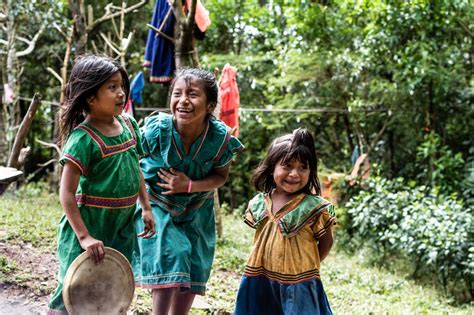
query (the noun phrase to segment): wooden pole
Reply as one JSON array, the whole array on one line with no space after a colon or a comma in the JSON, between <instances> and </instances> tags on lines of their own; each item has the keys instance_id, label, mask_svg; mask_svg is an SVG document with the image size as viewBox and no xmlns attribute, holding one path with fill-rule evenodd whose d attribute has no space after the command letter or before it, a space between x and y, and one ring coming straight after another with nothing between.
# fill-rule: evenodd
<instances>
[{"instance_id":1,"label":"wooden pole","mask_svg":"<svg viewBox=\"0 0 474 315\"><path fill-rule=\"evenodd\" d=\"M25 141L28 132L34 118L36 112L38 108L41 103L41 97L39 93L35 93L29 107L27 112L21 123L18 131L15 137L14 143L12 149L8 162L7 166L10 167L17 168L18 166L19 155Z\"/></svg>"}]
</instances>

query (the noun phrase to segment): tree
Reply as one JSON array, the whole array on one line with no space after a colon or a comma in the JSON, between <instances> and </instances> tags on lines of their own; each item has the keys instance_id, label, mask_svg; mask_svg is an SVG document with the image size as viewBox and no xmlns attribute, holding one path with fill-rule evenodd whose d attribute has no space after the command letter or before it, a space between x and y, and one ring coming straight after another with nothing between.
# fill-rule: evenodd
<instances>
[{"instance_id":1,"label":"tree","mask_svg":"<svg viewBox=\"0 0 474 315\"><path fill-rule=\"evenodd\" d=\"M53 9L45 3L6 0L0 8L0 23L2 27L2 31L0 34L0 44L4 47L0 50L2 81L4 85L13 92L13 99L5 102L0 110L0 148L4 149L4 152L9 152L14 136L14 131L20 122L21 118L21 112L18 98L21 94L21 82L20 77L23 70L21 59L30 54L34 51L38 40L42 34L51 17ZM3 165L6 161L6 156L2 156L0 162ZM27 20L29 23L27 28L25 24Z\"/></svg>"}]
</instances>

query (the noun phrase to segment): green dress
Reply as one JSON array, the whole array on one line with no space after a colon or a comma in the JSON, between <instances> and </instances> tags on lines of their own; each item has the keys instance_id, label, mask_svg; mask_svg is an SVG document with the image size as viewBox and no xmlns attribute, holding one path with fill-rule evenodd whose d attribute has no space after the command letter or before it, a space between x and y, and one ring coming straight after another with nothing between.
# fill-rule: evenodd
<instances>
[{"instance_id":1,"label":"green dress","mask_svg":"<svg viewBox=\"0 0 474 315\"><path fill-rule=\"evenodd\" d=\"M156 173L162 168L168 170L172 168L185 173L192 181L206 178L214 169L227 166L233 159L235 154L241 151L243 147L239 140L230 135L229 128L222 122L210 116L207 120L205 129L192 145L188 154L186 154L180 137L173 124L173 116L161 113L146 119L142 134L145 157L139 161L146 182L156 226L156 233L151 239L139 239L134 253L132 266L134 270L136 285L146 288L160 288L179 287L183 290L189 290L194 293L203 294L210 274L215 249L215 232L213 191L205 192L162 195L163 189L156 184L160 180ZM135 226L136 232L144 230L140 210L136 209Z\"/></svg>"},{"instance_id":2,"label":"green dress","mask_svg":"<svg viewBox=\"0 0 474 315\"><path fill-rule=\"evenodd\" d=\"M102 241L104 245L118 250L131 261L136 236L133 224L133 217L139 190L140 177L138 160L143 151L137 123L130 116L116 116L124 129L120 135L112 137L106 137L92 126L86 123L82 123L71 132L65 145L60 163L64 165L67 160L75 164L82 172L76 194L76 200L83 220L89 232L93 237ZM63 280L67 270L76 257L84 251L81 247L77 238L66 216L62 215L59 225L58 246L59 264L60 262L58 285L50 300L48 314L65 314L65 308L62 293Z\"/></svg>"}]
</instances>

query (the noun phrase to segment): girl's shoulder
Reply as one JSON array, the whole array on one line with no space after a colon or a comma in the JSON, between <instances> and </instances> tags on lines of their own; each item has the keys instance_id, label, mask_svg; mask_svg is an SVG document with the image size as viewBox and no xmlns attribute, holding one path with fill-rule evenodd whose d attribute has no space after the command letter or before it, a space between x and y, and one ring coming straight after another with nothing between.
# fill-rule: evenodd
<instances>
[{"instance_id":1,"label":"girl's shoulder","mask_svg":"<svg viewBox=\"0 0 474 315\"><path fill-rule=\"evenodd\" d=\"M155 115L146 117L144 120L144 124L142 128L141 127L142 133L144 136L152 138L155 137L159 134L166 130L172 129L172 115L161 112Z\"/></svg>"},{"instance_id":2,"label":"girl's shoulder","mask_svg":"<svg viewBox=\"0 0 474 315\"><path fill-rule=\"evenodd\" d=\"M264 207L265 202L265 198L269 195L262 192L259 192L250 200L248 204L248 208L252 210L256 210L262 207L262 206Z\"/></svg>"},{"instance_id":3,"label":"girl's shoulder","mask_svg":"<svg viewBox=\"0 0 474 315\"><path fill-rule=\"evenodd\" d=\"M302 208L309 209L313 211L316 211L321 208L323 210L327 210L330 215L335 216L335 206L329 201L320 196L307 194L305 197L302 202Z\"/></svg>"},{"instance_id":4,"label":"girl's shoulder","mask_svg":"<svg viewBox=\"0 0 474 315\"><path fill-rule=\"evenodd\" d=\"M90 133L87 129L88 128L85 124L80 124L73 129L68 136L66 143L66 145L69 143L87 143L91 141L92 139Z\"/></svg>"},{"instance_id":5,"label":"girl's shoulder","mask_svg":"<svg viewBox=\"0 0 474 315\"><path fill-rule=\"evenodd\" d=\"M286 236L291 237L295 235L305 226L314 223L319 218L321 214L327 211L330 217L335 217L334 205L320 196L305 194L293 207L293 209L279 219L281 232Z\"/></svg>"},{"instance_id":6,"label":"girl's shoulder","mask_svg":"<svg viewBox=\"0 0 474 315\"><path fill-rule=\"evenodd\" d=\"M235 154L241 153L244 149L243 144L235 137L231 134L231 130L225 123L218 119L214 117L209 117L209 131L206 137L207 142L210 144L219 146L218 154L217 155L217 159L223 158L225 160L225 164L232 159Z\"/></svg>"},{"instance_id":7,"label":"girl's shoulder","mask_svg":"<svg viewBox=\"0 0 474 315\"><path fill-rule=\"evenodd\" d=\"M226 135L229 133L230 129L225 123L218 119L213 116L212 115L209 119L210 130L214 133L222 135Z\"/></svg>"},{"instance_id":8,"label":"girl's shoulder","mask_svg":"<svg viewBox=\"0 0 474 315\"><path fill-rule=\"evenodd\" d=\"M266 201L268 195L260 192L255 195L249 202L245 214L244 219L245 223L249 225L250 227L254 228L267 216L266 207L267 202Z\"/></svg>"},{"instance_id":9,"label":"girl's shoulder","mask_svg":"<svg viewBox=\"0 0 474 315\"><path fill-rule=\"evenodd\" d=\"M159 112L158 114L146 117L144 120L144 125L147 126L153 126L161 122L165 122L170 121L172 122L172 116L173 115L162 112Z\"/></svg>"}]
</instances>

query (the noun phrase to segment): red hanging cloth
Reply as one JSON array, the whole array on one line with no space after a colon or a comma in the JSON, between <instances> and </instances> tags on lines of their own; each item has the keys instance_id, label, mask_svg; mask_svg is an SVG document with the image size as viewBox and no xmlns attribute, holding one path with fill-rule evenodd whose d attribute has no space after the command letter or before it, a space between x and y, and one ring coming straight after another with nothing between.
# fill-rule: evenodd
<instances>
[{"instance_id":1,"label":"red hanging cloth","mask_svg":"<svg viewBox=\"0 0 474 315\"><path fill-rule=\"evenodd\" d=\"M219 90L221 101L221 106L220 119L228 126L233 130L233 134L236 138L238 136L239 122L239 114L240 98L237 84L236 79L236 74L237 70L233 67L228 64L226 64L222 70L221 78L219 82Z\"/></svg>"}]
</instances>

